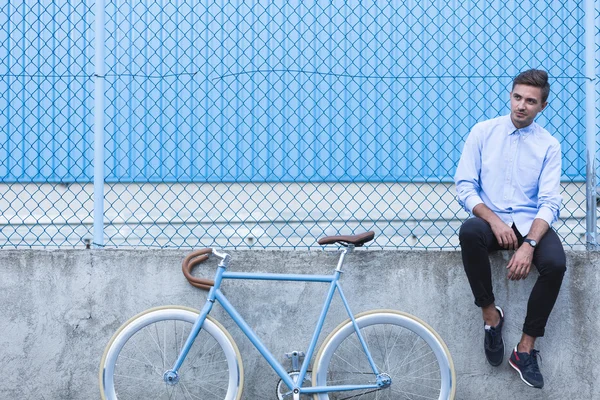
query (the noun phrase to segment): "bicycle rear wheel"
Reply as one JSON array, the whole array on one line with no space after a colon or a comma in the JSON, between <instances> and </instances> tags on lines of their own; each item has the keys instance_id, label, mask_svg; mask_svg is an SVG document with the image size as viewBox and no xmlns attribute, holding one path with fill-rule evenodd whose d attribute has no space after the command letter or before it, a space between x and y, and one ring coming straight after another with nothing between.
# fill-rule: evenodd
<instances>
[{"instance_id":1,"label":"bicycle rear wheel","mask_svg":"<svg viewBox=\"0 0 600 400\"><path fill-rule=\"evenodd\" d=\"M413 316L394 310L374 310L357 315L355 318L372 357L380 372L388 374L393 381L389 387L382 389L316 394L315 400L344 399L387 399L391 400L410 399L430 399L443 400L454 399L455 391L455 371L449 351L439 335L425 323ZM375 383L375 377L353 327L352 323L349 319L340 325L325 339L315 359L313 385L324 386Z\"/></svg>"},{"instance_id":2,"label":"bicycle rear wheel","mask_svg":"<svg viewBox=\"0 0 600 400\"><path fill-rule=\"evenodd\" d=\"M100 386L102 399L114 400L121 399L197 399L240 400L243 383L243 367L239 351L229 333L214 319L207 317L199 334L194 342L179 371L179 381L174 384L167 384L163 378L164 373L173 366L198 316L198 311L177 306L155 308L142 312L128 321L113 335L103 355L100 367Z\"/></svg>"}]
</instances>

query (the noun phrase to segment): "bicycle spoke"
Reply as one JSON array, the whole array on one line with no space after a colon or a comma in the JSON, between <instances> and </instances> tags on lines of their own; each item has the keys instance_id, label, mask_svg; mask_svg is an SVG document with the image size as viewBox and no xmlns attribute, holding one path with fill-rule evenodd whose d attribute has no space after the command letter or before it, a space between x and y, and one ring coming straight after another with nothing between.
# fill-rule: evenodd
<instances>
[{"instance_id":1,"label":"bicycle spoke","mask_svg":"<svg viewBox=\"0 0 600 400\"><path fill-rule=\"evenodd\" d=\"M166 383L163 378L165 370L172 367L171 362L180 355L195 321L197 320L197 314L181 308L168 308L164 307L143 313L129 322L136 324L133 330L121 329L122 337L116 336L114 345L121 350L107 353L110 357L106 362L104 370L113 371L111 380L101 380L101 384L112 383L115 387L104 388L105 393L118 393L118 400L136 399L205 400L219 400L236 396L240 389L239 356L229 337L221 327L208 320L196 339L178 372L178 381L173 384ZM230 384L235 381L239 386Z\"/></svg>"},{"instance_id":2,"label":"bicycle spoke","mask_svg":"<svg viewBox=\"0 0 600 400\"><path fill-rule=\"evenodd\" d=\"M144 330L149 337L156 346L158 350L161 355L161 359L163 362L163 370L164 368L164 360L165 356L163 350L157 340L154 338L149 330ZM154 329L157 330L157 324L154 324ZM157 334L157 339L158 337L158 332Z\"/></svg>"},{"instance_id":3,"label":"bicycle spoke","mask_svg":"<svg viewBox=\"0 0 600 400\"><path fill-rule=\"evenodd\" d=\"M356 367L355 367L353 363L342 357L338 354L335 354L335 357L351 367L357 372L354 373L363 374L369 374L373 375L373 373L372 371L366 372L360 370Z\"/></svg>"},{"instance_id":4,"label":"bicycle spoke","mask_svg":"<svg viewBox=\"0 0 600 400\"><path fill-rule=\"evenodd\" d=\"M422 349L426 348L430 349L427 343L423 341L423 342L419 348L415 350L413 348L414 352L418 352ZM415 358L409 358L411 359L405 358L402 363L397 367L401 367L407 364L405 363L408 362L410 362L408 363L415 361ZM424 355L430 354L432 354L434 353L430 350L429 351L429 352ZM418 337L417 340L418 342Z\"/></svg>"},{"instance_id":5,"label":"bicycle spoke","mask_svg":"<svg viewBox=\"0 0 600 400\"><path fill-rule=\"evenodd\" d=\"M173 397L175 393L175 391L174 387L165 383L165 389L168 394L170 388L169 400L175 400L175 397Z\"/></svg>"},{"instance_id":6,"label":"bicycle spoke","mask_svg":"<svg viewBox=\"0 0 600 400\"><path fill-rule=\"evenodd\" d=\"M158 369L157 368L151 360L147 357L146 352L140 350L137 344L137 342L135 339L132 341L132 345L135 347L136 353L137 353L141 354L147 361L148 365L152 366L153 368L154 369ZM162 372L158 372L159 375L162 376Z\"/></svg>"},{"instance_id":7,"label":"bicycle spoke","mask_svg":"<svg viewBox=\"0 0 600 400\"><path fill-rule=\"evenodd\" d=\"M385 359L385 363L384 363L387 367L388 370L391 370L390 362L390 358L395 348L397 343L400 336L400 332L399 331L396 335L396 337L393 344L391 348L387 353L387 355Z\"/></svg>"},{"instance_id":8,"label":"bicycle spoke","mask_svg":"<svg viewBox=\"0 0 600 400\"><path fill-rule=\"evenodd\" d=\"M384 311L363 314L357 320L362 336L375 364L381 373L388 374L392 380L391 386L373 389L367 389L331 394L328 398L342 400L352 399L375 400L416 400L439 399L441 393L448 393L448 386L444 391L444 386L453 383L445 378L442 372L442 365L438 360L438 352L446 353L439 343L439 338L433 338L430 330L411 318L399 313L395 314ZM372 372L363 372L370 369L370 365L352 325L347 323L325 342L316 362L317 370L314 375L316 385L368 384L374 381Z\"/></svg>"},{"instance_id":9,"label":"bicycle spoke","mask_svg":"<svg viewBox=\"0 0 600 400\"><path fill-rule=\"evenodd\" d=\"M422 370L428 366L437 364L437 360L434 359L434 360L429 363L422 366L418 369L410 373L412 374L407 376L411 376L411 375Z\"/></svg>"},{"instance_id":10,"label":"bicycle spoke","mask_svg":"<svg viewBox=\"0 0 600 400\"><path fill-rule=\"evenodd\" d=\"M125 375L116 375L115 373L115 377L127 378L128 380L137 382L132 385L129 386L128 390L131 391L132 389L135 390L140 387L148 386L149 383L152 384L156 383L158 381L153 381L146 379L139 378Z\"/></svg>"},{"instance_id":11,"label":"bicycle spoke","mask_svg":"<svg viewBox=\"0 0 600 400\"><path fill-rule=\"evenodd\" d=\"M433 397L429 396L422 395L415 393L408 392L395 389L390 389L395 393L401 394L402 395L411 400L415 400L415 397L421 399L431 399L435 400L439 398L437 395ZM414 397L408 397L409 395L412 396L416 396Z\"/></svg>"},{"instance_id":12,"label":"bicycle spoke","mask_svg":"<svg viewBox=\"0 0 600 400\"><path fill-rule=\"evenodd\" d=\"M129 357L124 355L120 355L119 360L124 361L122 360L127 360L136 363L146 366L146 365L152 367L152 369L156 372L158 376L162 376L162 372L157 370L157 367L148 362L144 362L144 361ZM120 363L115 364L118 366L119 364Z\"/></svg>"},{"instance_id":13,"label":"bicycle spoke","mask_svg":"<svg viewBox=\"0 0 600 400\"><path fill-rule=\"evenodd\" d=\"M196 398L199 399L201 398L192 394L191 394L187 387L182 383L181 385L183 389L189 396L190 399Z\"/></svg>"},{"instance_id":14,"label":"bicycle spoke","mask_svg":"<svg viewBox=\"0 0 600 400\"><path fill-rule=\"evenodd\" d=\"M363 397L366 395L371 393L380 391L382 389L372 389L374 390L369 390L365 392L359 394L355 394L348 397L344 397L337 400L346 400L358 398Z\"/></svg>"}]
</instances>

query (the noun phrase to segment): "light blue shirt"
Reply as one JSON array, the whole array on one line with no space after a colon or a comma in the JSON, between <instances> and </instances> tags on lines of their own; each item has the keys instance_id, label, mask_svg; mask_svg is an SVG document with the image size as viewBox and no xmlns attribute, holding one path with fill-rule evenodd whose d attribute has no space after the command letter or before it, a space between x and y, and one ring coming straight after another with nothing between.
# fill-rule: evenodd
<instances>
[{"instance_id":1,"label":"light blue shirt","mask_svg":"<svg viewBox=\"0 0 600 400\"><path fill-rule=\"evenodd\" d=\"M560 193L561 163L561 148L557 139L535 122L525 128L517 129L513 124L509 114L476 124L472 129L466 141L455 175L455 181L459 203L473 216L473 208L483 202L510 227L514 223L520 233L524 236L528 233L535 218L541 218L551 226L558 218L562 199Z\"/></svg>"}]
</instances>

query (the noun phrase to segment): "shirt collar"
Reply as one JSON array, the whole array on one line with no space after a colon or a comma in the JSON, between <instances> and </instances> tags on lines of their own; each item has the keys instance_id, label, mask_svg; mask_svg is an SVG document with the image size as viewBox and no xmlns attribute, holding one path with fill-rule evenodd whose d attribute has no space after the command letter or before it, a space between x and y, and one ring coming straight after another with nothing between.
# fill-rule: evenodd
<instances>
[{"instance_id":1,"label":"shirt collar","mask_svg":"<svg viewBox=\"0 0 600 400\"><path fill-rule=\"evenodd\" d=\"M506 127L507 135L511 135L517 133L518 133L524 136L528 136L529 134L533 133L535 129L534 124L535 126L535 122L533 122L529 125L526 127L518 129L513 124L509 114L509 115L505 116L505 123Z\"/></svg>"}]
</instances>

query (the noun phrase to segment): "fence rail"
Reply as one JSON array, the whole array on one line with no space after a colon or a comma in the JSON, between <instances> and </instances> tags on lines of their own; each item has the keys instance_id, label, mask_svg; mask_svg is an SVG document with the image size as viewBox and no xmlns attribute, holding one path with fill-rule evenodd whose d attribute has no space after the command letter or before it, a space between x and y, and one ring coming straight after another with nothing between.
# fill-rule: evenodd
<instances>
[{"instance_id":1,"label":"fence rail","mask_svg":"<svg viewBox=\"0 0 600 400\"><path fill-rule=\"evenodd\" d=\"M184 0L136 2L104 0L56 0L45 6L33 0L0 5L0 244L5 247L79 247L91 242L99 246L199 246L287 248L315 246L314 236L373 228L379 232L374 248L457 248L456 230L467 216L456 204L452 179L465 137L475 122L508 113L508 93L513 76L527 68L546 68L551 78L550 104L537 121L561 141L563 156L563 210L555 227L569 248L596 247L596 190L600 60L600 1L531 2L433 1L374 2L276 1L216 1L192 3Z\"/></svg>"}]
</instances>

